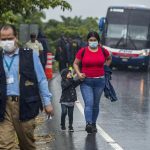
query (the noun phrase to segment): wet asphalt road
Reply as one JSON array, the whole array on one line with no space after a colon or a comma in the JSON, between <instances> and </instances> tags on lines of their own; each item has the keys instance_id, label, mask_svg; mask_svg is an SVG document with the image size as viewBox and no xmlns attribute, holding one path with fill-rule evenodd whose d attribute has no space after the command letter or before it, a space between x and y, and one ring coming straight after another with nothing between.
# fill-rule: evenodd
<instances>
[{"instance_id":1,"label":"wet asphalt road","mask_svg":"<svg viewBox=\"0 0 150 150\"><path fill-rule=\"evenodd\" d=\"M114 87L117 94L118 100L117 102L112 102L103 96L102 95L100 106L100 113L97 121L98 133L88 135L85 131L85 122L83 114L83 108L84 106L79 86L77 89L78 99L80 102L75 106L74 117L74 133L65 132L60 130L60 107L59 100L61 91L60 84L60 77L58 73L55 78L51 80L49 85L50 89L53 94L53 103L55 111L55 115L52 120L49 120L46 125L50 133L53 135L54 139L49 145L49 150L150 150L150 96L150 72L141 72L137 70L128 70L122 71L114 70L112 77L112 83ZM68 122L67 120L66 126Z\"/></svg>"}]
</instances>

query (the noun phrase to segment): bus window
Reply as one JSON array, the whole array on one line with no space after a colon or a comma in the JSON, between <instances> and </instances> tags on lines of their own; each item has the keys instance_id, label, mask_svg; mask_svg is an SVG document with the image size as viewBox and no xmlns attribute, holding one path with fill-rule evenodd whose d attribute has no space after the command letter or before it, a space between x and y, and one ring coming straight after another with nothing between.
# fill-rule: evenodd
<instances>
[{"instance_id":1,"label":"bus window","mask_svg":"<svg viewBox=\"0 0 150 150\"><path fill-rule=\"evenodd\" d=\"M126 38L127 30L127 25L115 24L108 24L108 28L107 35L108 38L122 38L120 37L125 38Z\"/></svg>"},{"instance_id":2,"label":"bus window","mask_svg":"<svg viewBox=\"0 0 150 150\"><path fill-rule=\"evenodd\" d=\"M130 35L130 37L134 40L147 40L148 27L144 26L129 25L128 28L128 35Z\"/></svg>"}]
</instances>

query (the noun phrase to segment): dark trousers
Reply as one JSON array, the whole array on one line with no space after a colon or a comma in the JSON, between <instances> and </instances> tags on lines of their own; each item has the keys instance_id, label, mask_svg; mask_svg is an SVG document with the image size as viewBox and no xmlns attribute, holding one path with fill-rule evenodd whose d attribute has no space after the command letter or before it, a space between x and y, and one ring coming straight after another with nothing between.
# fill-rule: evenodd
<instances>
[{"instance_id":1,"label":"dark trousers","mask_svg":"<svg viewBox=\"0 0 150 150\"><path fill-rule=\"evenodd\" d=\"M73 122L73 116L74 106L69 106L62 104L61 105L61 110L62 108L61 117L61 126L65 126L65 119L67 114L68 114L69 122L69 126L72 126Z\"/></svg>"}]
</instances>

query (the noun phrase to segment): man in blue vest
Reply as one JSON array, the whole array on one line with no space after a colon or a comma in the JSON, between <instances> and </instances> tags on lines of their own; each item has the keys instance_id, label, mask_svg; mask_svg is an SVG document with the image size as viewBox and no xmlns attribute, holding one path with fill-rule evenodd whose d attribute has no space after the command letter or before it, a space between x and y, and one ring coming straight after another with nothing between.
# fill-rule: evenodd
<instances>
[{"instance_id":1,"label":"man in blue vest","mask_svg":"<svg viewBox=\"0 0 150 150\"><path fill-rule=\"evenodd\" d=\"M46 78L41 64L37 54L30 49L25 49L19 48L17 44L18 40L17 37L17 33L15 27L11 25L3 25L0 29L0 46L2 49L0 52L0 149L11 150L15 150L16 148L15 135L17 135L19 143L20 150L36 150L34 135L35 123L35 117L39 114L39 109L43 108L48 116L53 115L53 108L51 103L52 95L49 91L48 87L48 83Z\"/></svg>"}]
</instances>

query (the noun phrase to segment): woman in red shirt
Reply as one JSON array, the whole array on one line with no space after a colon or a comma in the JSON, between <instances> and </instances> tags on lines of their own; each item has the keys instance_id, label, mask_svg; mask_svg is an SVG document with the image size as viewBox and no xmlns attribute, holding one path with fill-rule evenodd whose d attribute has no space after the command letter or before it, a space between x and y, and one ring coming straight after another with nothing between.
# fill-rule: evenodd
<instances>
[{"instance_id":1,"label":"woman in red shirt","mask_svg":"<svg viewBox=\"0 0 150 150\"><path fill-rule=\"evenodd\" d=\"M82 48L77 52L75 60L73 65L76 72L78 76L84 82L80 85L81 91L85 105L84 111L85 115L86 125L85 131L86 129L87 133L97 132L96 123L99 112L99 105L101 96L105 86L105 79L104 74L105 76L104 67L104 63L105 63L110 66L111 61L111 57L109 52L105 48L101 49L103 48L99 45L100 39L100 38L97 32L93 31L90 31L87 36L88 46L84 48ZM82 68L80 68L80 63L82 64Z\"/></svg>"}]
</instances>

